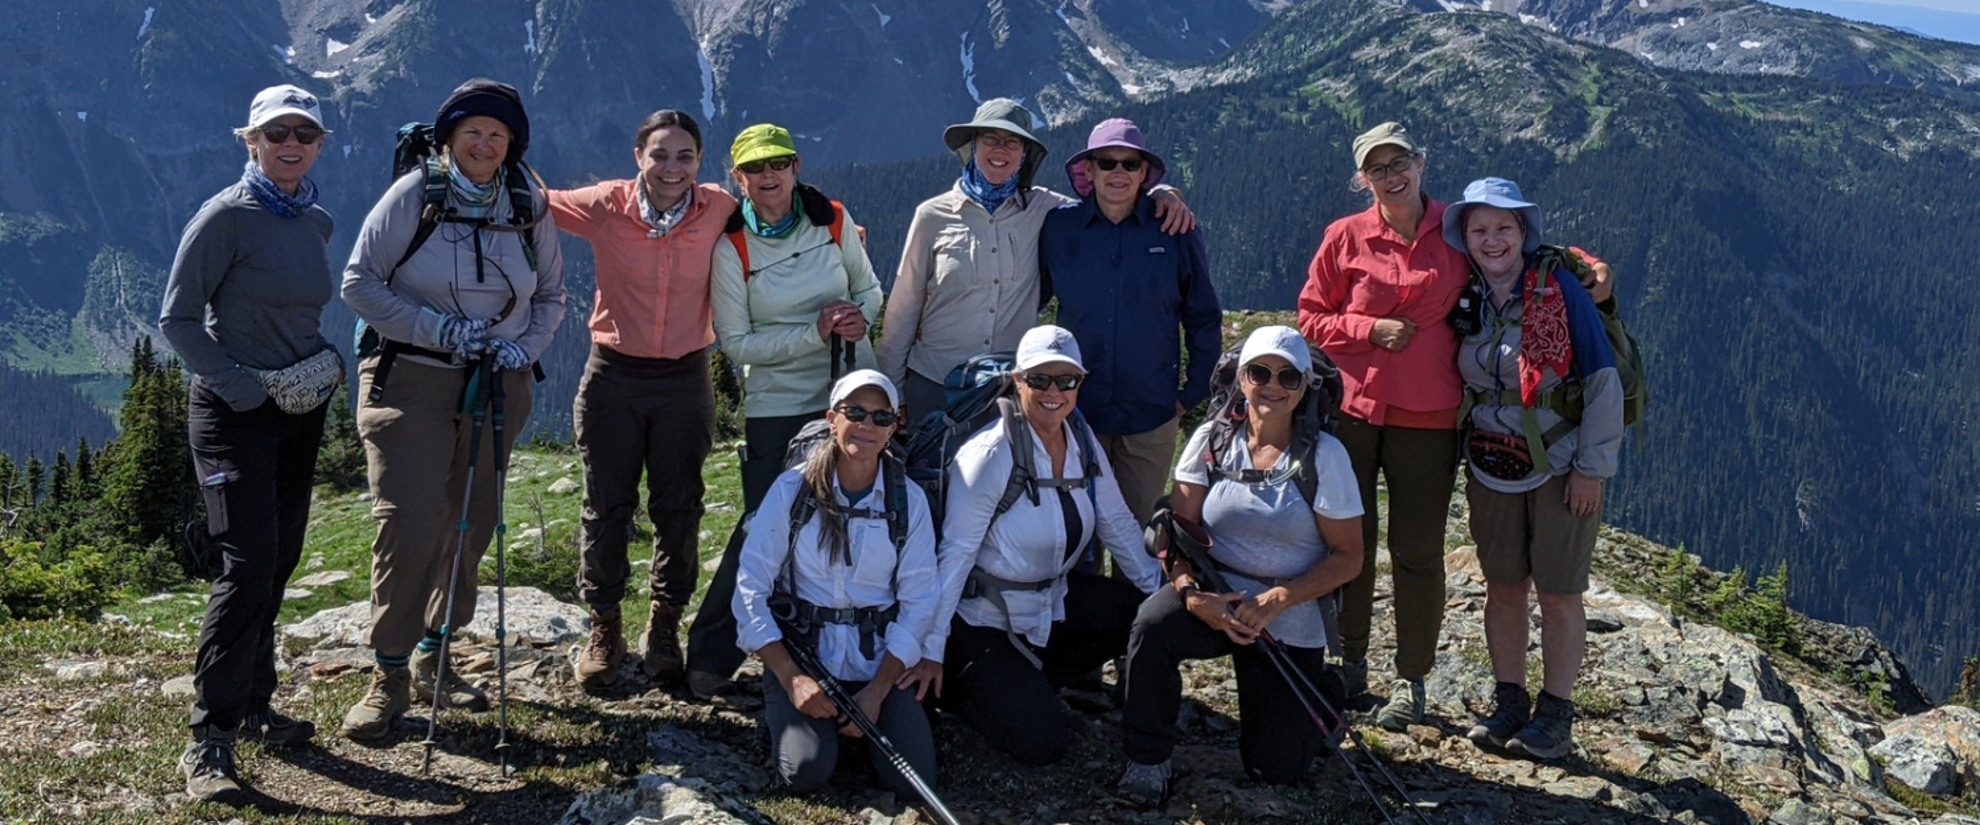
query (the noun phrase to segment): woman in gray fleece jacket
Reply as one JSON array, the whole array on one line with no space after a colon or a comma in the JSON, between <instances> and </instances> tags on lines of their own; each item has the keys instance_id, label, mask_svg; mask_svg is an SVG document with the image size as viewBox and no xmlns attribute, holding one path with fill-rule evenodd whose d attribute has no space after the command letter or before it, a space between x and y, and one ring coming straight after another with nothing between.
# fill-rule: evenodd
<instances>
[{"instance_id":1,"label":"woman in gray fleece jacket","mask_svg":"<svg viewBox=\"0 0 1980 825\"><path fill-rule=\"evenodd\" d=\"M541 189L525 181L520 161L529 139L529 122L513 86L476 78L457 88L435 116L433 140L444 149L432 172L446 187L439 221L416 247L428 185L428 167L417 168L399 178L365 218L344 275L341 295L382 342L379 353L361 353L357 425L366 449L373 515L379 526L372 548L372 620L367 639L379 664L370 691L344 717L344 735L365 742L386 736L415 694L430 703L437 673L442 706L487 710L487 695L438 662L444 630L465 627L475 614L476 571L499 518L494 449L508 450L530 415L533 365L547 349L564 313L565 293L557 233ZM473 426L470 410L487 404L487 389L472 381L487 361L506 395L503 429L484 428L470 490L465 490ZM531 220L520 220L511 186L526 191ZM464 497L469 500L466 540L455 535ZM459 546L459 571L448 614L450 575Z\"/></svg>"}]
</instances>

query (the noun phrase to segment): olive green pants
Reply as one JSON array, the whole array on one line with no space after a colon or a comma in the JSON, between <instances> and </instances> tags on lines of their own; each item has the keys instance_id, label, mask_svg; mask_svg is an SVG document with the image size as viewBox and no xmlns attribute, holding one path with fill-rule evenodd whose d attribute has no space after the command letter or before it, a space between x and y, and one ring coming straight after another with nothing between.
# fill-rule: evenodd
<instances>
[{"instance_id":1,"label":"olive green pants","mask_svg":"<svg viewBox=\"0 0 1980 825\"><path fill-rule=\"evenodd\" d=\"M1446 602L1443 562L1446 521L1454 484L1460 442L1458 431L1376 426L1351 416L1343 416L1336 434L1349 454L1363 501L1364 564L1360 575L1348 586L1340 620L1344 660L1365 661L1370 642L1379 521L1377 503L1377 474L1386 478L1388 494L1387 533L1391 561L1396 640L1395 669L1398 676L1411 679L1425 676L1432 668Z\"/></svg>"}]
</instances>

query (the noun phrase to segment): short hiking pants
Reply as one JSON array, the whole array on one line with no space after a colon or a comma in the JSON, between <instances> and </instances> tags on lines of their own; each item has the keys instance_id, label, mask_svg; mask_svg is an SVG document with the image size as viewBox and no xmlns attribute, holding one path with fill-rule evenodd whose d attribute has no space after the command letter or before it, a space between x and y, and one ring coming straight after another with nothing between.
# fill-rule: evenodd
<instances>
[{"instance_id":1,"label":"short hiking pants","mask_svg":"<svg viewBox=\"0 0 1980 825\"><path fill-rule=\"evenodd\" d=\"M287 583L299 561L306 531L316 462L328 403L301 415L285 414L272 400L253 410L238 413L196 379L188 398L188 433L196 475L207 512L207 527L221 562L219 575L213 580L196 647L192 725L210 724L224 729L267 707L278 683L275 667L275 624Z\"/></svg>"},{"instance_id":2,"label":"short hiking pants","mask_svg":"<svg viewBox=\"0 0 1980 825\"><path fill-rule=\"evenodd\" d=\"M1351 416L1343 416L1335 433L1349 455L1367 513L1362 522L1365 552L1361 574L1347 586L1340 623L1345 661L1365 661L1370 643L1373 597L1377 571L1377 474L1387 481L1387 544L1391 557L1396 646L1395 673L1404 678L1421 678L1432 668L1446 603L1443 563L1445 530L1461 441L1456 429L1422 429L1372 424Z\"/></svg>"},{"instance_id":3,"label":"short hiking pants","mask_svg":"<svg viewBox=\"0 0 1980 825\"><path fill-rule=\"evenodd\" d=\"M360 368L357 425L366 450L372 516L379 526L372 547L372 612L367 644L377 652L392 656L409 654L428 629L464 628L475 614L478 566L499 521L494 447L498 438L492 417L484 424L474 462L471 496L467 492L473 420L462 404L472 370L431 366L400 356L377 400L370 398L378 357L365 359ZM532 405L532 377L529 371L500 371L505 391L502 449L506 453L529 418ZM457 547L459 554L452 615L444 615ZM458 527L464 495L471 503L464 537Z\"/></svg>"},{"instance_id":4,"label":"short hiking pants","mask_svg":"<svg viewBox=\"0 0 1980 825\"><path fill-rule=\"evenodd\" d=\"M576 395L574 406L575 439L583 470L582 541L577 585L579 598L594 609L615 610L624 598L630 571L628 547L642 474L647 482L646 510L653 524L653 557L647 583L654 603L685 607L693 595L699 569L698 536L703 511L704 484L700 473L712 447L715 428L715 401L706 349L676 359L634 358L594 344Z\"/></svg>"},{"instance_id":5,"label":"short hiking pants","mask_svg":"<svg viewBox=\"0 0 1980 825\"><path fill-rule=\"evenodd\" d=\"M1601 522L1601 506L1588 515L1575 515L1565 504L1566 474L1555 476L1534 490L1515 494L1498 492L1473 479L1466 485L1471 525L1481 569L1488 582L1512 585L1531 579L1533 588L1542 593L1561 595L1585 593L1588 589L1592 552Z\"/></svg>"}]
</instances>

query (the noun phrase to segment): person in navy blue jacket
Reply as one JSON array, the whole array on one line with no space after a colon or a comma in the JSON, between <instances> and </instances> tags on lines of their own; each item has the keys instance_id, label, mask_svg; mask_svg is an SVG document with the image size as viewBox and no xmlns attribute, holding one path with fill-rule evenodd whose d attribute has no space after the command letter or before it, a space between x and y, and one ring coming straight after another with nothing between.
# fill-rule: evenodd
<instances>
[{"instance_id":1,"label":"person in navy blue jacket","mask_svg":"<svg viewBox=\"0 0 1980 825\"><path fill-rule=\"evenodd\" d=\"M1115 118L1100 122L1090 134L1087 148L1067 160L1066 171L1082 200L1059 208L1046 218L1040 239L1041 301L1059 300L1056 324L1072 332L1086 356L1088 375L1077 404L1110 460L1131 511L1140 523L1147 521L1166 486L1181 416L1208 396L1210 373L1220 352L1221 307L1210 277L1200 227L1179 236L1164 235L1148 192L1167 170L1161 156L1149 151L1140 129L1130 120Z\"/></svg>"},{"instance_id":2,"label":"person in navy blue jacket","mask_svg":"<svg viewBox=\"0 0 1980 825\"><path fill-rule=\"evenodd\" d=\"M1623 434L1623 391L1607 333L1592 299L1573 275L1539 254L1543 215L1511 181L1488 177L1467 186L1464 199L1447 209L1442 226L1447 242L1468 254L1480 301L1459 345L1457 365L1468 394L1466 450L1471 527L1487 589L1484 625L1496 685L1494 713L1467 733L1473 741L1542 759L1554 759L1571 751L1572 691L1585 649L1586 622L1582 604L1601 515L1603 486L1616 473ZM1535 704L1525 686L1529 592L1537 592L1541 610L1543 690Z\"/></svg>"}]
</instances>

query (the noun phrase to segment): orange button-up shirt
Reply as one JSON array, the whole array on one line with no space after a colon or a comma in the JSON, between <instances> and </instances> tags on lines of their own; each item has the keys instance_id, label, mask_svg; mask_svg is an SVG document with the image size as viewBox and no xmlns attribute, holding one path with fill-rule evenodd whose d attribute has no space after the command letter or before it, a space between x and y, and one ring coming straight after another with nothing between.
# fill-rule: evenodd
<instances>
[{"instance_id":1,"label":"orange button-up shirt","mask_svg":"<svg viewBox=\"0 0 1980 825\"><path fill-rule=\"evenodd\" d=\"M573 190L548 191L550 207L559 228L590 241L594 252L597 288L589 326L594 343L633 357L676 359L705 348L714 342L710 310L711 256L738 201L718 186L703 183L695 188L686 216L666 234L650 238L651 228L640 215L635 180L612 180Z\"/></svg>"},{"instance_id":2,"label":"orange button-up shirt","mask_svg":"<svg viewBox=\"0 0 1980 825\"><path fill-rule=\"evenodd\" d=\"M1449 246L1441 234L1445 204L1426 198L1426 208L1412 243L1384 223L1377 206L1335 221L1326 231L1299 299L1299 328L1308 339L1322 348L1340 369L1344 385L1343 412L1378 426L1386 424L1424 428L1455 427L1462 386L1455 363L1458 338L1445 319L1466 285L1470 272L1466 254ZM1392 351L1374 346L1369 337L1377 319L1405 316L1416 324L1415 333L1401 351Z\"/></svg>"}]
</instances>

